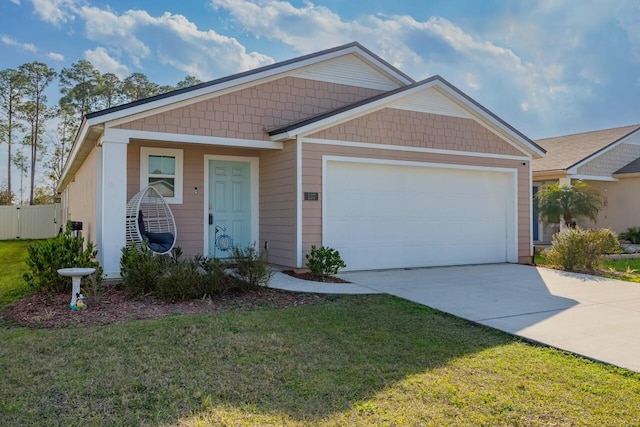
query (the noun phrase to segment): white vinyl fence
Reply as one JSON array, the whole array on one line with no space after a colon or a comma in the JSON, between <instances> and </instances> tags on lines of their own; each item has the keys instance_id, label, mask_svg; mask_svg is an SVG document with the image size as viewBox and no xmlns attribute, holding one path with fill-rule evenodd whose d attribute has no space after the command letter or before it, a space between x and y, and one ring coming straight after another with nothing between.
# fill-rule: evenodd
<instances>
[{"instance_id":1,"label":"white vinyl fence","mask_svg":"<svg viewBox=\"0 0 640 427\"><path fill-rule=\"evenodd\" d=\"M60 204L52 204L54 205L14 206L0 206L0 240L17 239L39 239L53 237L58 233L61 223L62 210Z\"/></svg>"}]
</instances>

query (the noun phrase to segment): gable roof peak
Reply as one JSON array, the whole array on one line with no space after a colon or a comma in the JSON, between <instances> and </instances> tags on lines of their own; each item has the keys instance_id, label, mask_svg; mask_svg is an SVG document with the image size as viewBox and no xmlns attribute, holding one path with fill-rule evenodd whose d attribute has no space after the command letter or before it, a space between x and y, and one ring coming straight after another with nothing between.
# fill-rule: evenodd
<instances>
[{"instance_id":1,"label":"gable roof peak","mask_svg":"<svg viewBox=\"0 0 640 427\"><path fill-rule=\"evenodd\" d=\"M274 74L285 71L291 67L300 67L323 60L323 57L331 58L337 56L355 54L374 67L383 70L401 85L410 85L416 81L397 68L356 41L349 43L286 60L201 83L188 87L175 90L106 109L90 113L85 116L88 120L120 111L133 109L135 107L142 107L149 104L148 108L154 108L157 102L171 102L170 98L195 96L199 96L204 91L210 90L214 91L216 87L225 84L231 84L235 81L239 82L254 79L258 79L265 75Z\"/></svg>"}]
</instances>

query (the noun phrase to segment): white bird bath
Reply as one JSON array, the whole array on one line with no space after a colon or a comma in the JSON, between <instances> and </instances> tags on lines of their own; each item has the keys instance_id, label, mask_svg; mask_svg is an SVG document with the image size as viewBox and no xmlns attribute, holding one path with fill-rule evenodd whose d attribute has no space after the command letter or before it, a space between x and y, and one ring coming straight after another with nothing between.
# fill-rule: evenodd
<instances>
[{"instance_id":1,"label":"white bird bath","mask_svg":"<svg viewBox=\"0 0 640 427\"><path fill-rule=\"evenodd\" d=\"M81 278L95 273L95 268L63 268L56 271L63 276L72 278L72 297L70 307L72 309L77 309L77 302L80 295L80 290Z\"/></svg>"}]
</instances>

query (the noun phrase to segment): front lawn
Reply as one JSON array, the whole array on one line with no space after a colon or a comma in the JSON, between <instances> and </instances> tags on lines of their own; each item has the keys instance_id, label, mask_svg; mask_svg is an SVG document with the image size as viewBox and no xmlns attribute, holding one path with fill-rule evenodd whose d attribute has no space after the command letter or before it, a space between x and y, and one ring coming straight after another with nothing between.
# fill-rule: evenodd
<instances>
[{"instance_id":1,"label":"front lawn","mask_svg":"<svg viewBox=\"0 0 640 427\"><path fill-rule=\"evenodd\" d=\"M3 426L41 425L288 425L292 426L311 425L638 425L640 421L640 375L589 361L555 350L520 342L508 335L394 297L375 295L342 297L320 305L274 310L174 317L91 328L69 328L49 331L18 329L0 329L0 416Z\"/></svg>"},{"instance_id":2,"label":"front lawn","mask_svg":"<svg viewBox=\"0 0 640 427\"><path fill-rule=\"evenodd\" d=\"M640 374L583 359L563 352L522 342L506 334L404 300L384 295L335 297L317 305L187 316L182 315L96 327L70 327L53 330L33 330L5 325L0 328L0 421L1 426L50 425L318 426L437 425L640 425ZM26 293L18 274L22 264L16 261L14 269L0 269L0 279L6 296Z\"/></svg>"}]
</instances>

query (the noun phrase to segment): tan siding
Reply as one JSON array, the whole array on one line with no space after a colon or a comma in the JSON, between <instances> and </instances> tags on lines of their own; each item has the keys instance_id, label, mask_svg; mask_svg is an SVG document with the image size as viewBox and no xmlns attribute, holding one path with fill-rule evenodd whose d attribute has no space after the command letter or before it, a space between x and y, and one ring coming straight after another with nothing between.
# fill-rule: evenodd
<instances>
[{"instance_id":1,"label":"tan siding","mask_svg":"<svg viewBox=\"0 0 640 427\"><path fill-rule=\"evenodd\" d=\"M388 108L357 118L310 135L313 138L346 141L352 141L402 146L510 155L523 155L520 151L473 120L464 118L447 116Z\"/></svg>"},{"instance_id":2,"label":"tan siding","mask_svg":"<svg viewBox=\"0 0 640 427\"><path fill-rule=\"evenodd\" d=\"M379 94L380 90L371 89L291 77L287 77L210 99L117 126L126 129L185 134L260 140L270 140L264 130L280 126L352 103Z\"/></svg>"},{"instance_id":3,"label":"tan siding","mask_svg":"<svg viewBox=\"0 0 640 427\"><path fill-rule=\"evenodd\" d=\"M79 221L83 221L83 236L86 242L90 241L95 243L97 238L97 224L96 197L98 192L97 187L97 149L94 148L76 173L74 179L68 185L69 198L68 215L68 220Z\"/></svg>"},{"instance_id":4,"label":"tan siding","mask_svg":"<svg viewBox=\"0 0 640 427\"><path fill-rule=\"evenodd\" d=\"M609 228L618 233L626 231L627 228L640 226L640 200L637 196L640 185L640 177L621 178L618 182L586 181L592 188L598 191L603 202L606 197L606 206L604 202L598 214L598 221L595 223L588 221L581 223L582 226L590 228Z\"/></svg>"},{"instance_id":5,"label":"tan siding","mask_svg":"<svg viewBox=\"0 0 640 427\"><path fill-rule=\"evenodd\" d=\"M296 178L296 146L294 142L285 143L284 150L264 152L260 158L260 235L261 247L264 247L264 241L269 241L269 261L275 264L286 266L296 266L296 195L297 191Z\"/></svg>"},{"instance_id":6,"label":"tan siding","mask_svg":"<svg viewBox=\"0 0 640 427\"><path fill-rule=\"evenodd\" d=\"M166 144L148 141L133 141L128 144L127 159L127 200L140 190L140 147L183 148L184 163L183 168L183 204L170 204L175 217L177 229L177 240L176 244L182 248L186 256L190 256L203 253L205 241L204 230L205 219L204 206L205 195L204 186L204 155L219 155L253 157L259 157L261 153L256 150L217 147L179 143ZM198 186L198 194L193 190Z\"/></svg>"},{"instance_id":7,"label":"tan siding","mask_svg":"<svg viewBox=\"0 0 640 427\"><path fill-rule=\"evenodd\" d=\"M502 159L471 157L410 152L344 147L335 145L303 144L302 161L302 192L319 192L319 201L303 201L302 227L303 231L303 254L309 253L311 245L322 245L322 223L321 219L322 209L322 187L321 180L322 156L326 155L380 159L386 159L480 166L513 168L517 169L517 194L518 246L517 250L519 262L525 263L530 261L530 222L529 197L529 161L524 166L522 161Z\"/></svg>"}]
</instances>

